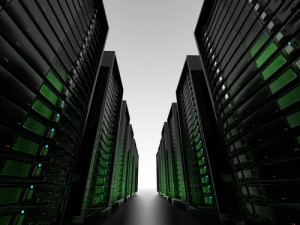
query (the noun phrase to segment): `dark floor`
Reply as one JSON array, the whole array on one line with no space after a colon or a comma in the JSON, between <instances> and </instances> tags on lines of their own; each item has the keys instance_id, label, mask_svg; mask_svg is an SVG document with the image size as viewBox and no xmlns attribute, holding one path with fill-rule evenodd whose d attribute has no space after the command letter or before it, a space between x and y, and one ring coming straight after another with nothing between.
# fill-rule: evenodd
<instances>
[{"instance_id":1,"label":"dark floor","mask_svg":"<svg viewBox=\"0 0 300 225\"><path fill-rule=\"evenodd\" d=\"M98 221L92 224L95 225L223 225L226 223L222 223L217 219L211 216L197 216L193 215L185 210L174 206L159 195L153 190L143 190L138 192L136 196L135 196L120 207L114 211L104 219Z\"/></svg>"}]
</instances>

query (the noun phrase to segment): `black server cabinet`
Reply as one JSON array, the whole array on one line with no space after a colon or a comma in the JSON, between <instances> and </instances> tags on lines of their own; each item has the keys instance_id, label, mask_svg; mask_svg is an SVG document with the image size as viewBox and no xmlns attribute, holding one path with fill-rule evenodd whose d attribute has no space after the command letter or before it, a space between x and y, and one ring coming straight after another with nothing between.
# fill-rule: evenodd
<instances>
[{"instance_id":1,"label":"black server cabinet","mask_svg":"<svg viewBox=\"0 0 300 225\"><path fill-rule=\"evenodd\" d=\"M233 213L235 196L234 192L232 192L231 173L230 166L225 153L224 146L215 118L208 90L198 56L187 56L179 83L176 92L178 106L180 126L182 138L184 157L186 172L186 181L188 193L188 203L190 207L194 208L198 211L209 211L216 214L222 219L227 219L228 215Z\"/></svg>"},{"instance_id":2,"label":"black server cabinet","mask_svg":"<svg viewBox=\"0 0 300 225\"><path fill-rule=\"evenodd\" d=\"M129 128L130 117L129 114L126 101L123 101L121 107L119 124L118 131L116 147L114 158L113 168L113 172L110 191L110 197L109 204L112 205L116 203L118 201L123 201L126 196L123 192L123 187L125 184L123 180L124 170L125 168L126 170L126 166L124 163L125 155L127 140L127 135Z\"/></svg>"},{"instance_id":3,"label":"black server cabinet","mask_svg":"<svg viewBox=\"0 0 300 225\"><path fill-rule=\"evenodd\" d=\"M175 200L179 200L181 203L186 204L187 202L188 195L186 187L186 175L187 177L186 171L182 145L181 134L179 122L178 106L177 103L172 103L172 105L167 119L169 127L170 134L171 148L173 165L174 183L174 194L173 199Z\"/></svg>"},{"instance_id":4,"label":"black server cabinet","mask_svg":"<svg viewBox=\"0 0 300 225\"><path fill-rule=\"evenodd\" d=\"M173 198L175 197L175 193L174 174L174 168L173 155L171 147L171 142L170 131L169 126L167 122L165 122L163 127L162 134L163 145L165 156L166 164L167 178L168 188L166 194L168 197Z\"/></svg>"},{"instance_id":5,"label":"black server cabinet","mask_svg":"<svg viewBox=\"0 0 300 225\"><path fill-rule=\"evenodd\" d=\"M109 207L109 199L112 177L112 173L114 166L113 161L115 154L116 142L118 130L119 118L123 93L123 89L119 71L115 54L114 52L104 52L103 58L101 64L99 75L92 101L92 104L82 142L81 149L76 166L69 205L70 207L70 213L74 218L74 222L82 222L100 214Z\"/></svg>"},{"instance_id":6,"label":"black server cabinet","mask_svg":"<svg viewBox=\"0 0 300 225\"><path fill-rule=\"evenodd\" d=\"M125 185L123 186L126 200L127 199L129 199L131 195L131 191L132 173L133 155L133 146L135 141L134 140L134 135L132 126L130 123L129 128L129 130L127 138L128 138L127 143L128 143L126 147L125 162L126 172L123 177Z\"/></svg>"},{"instance_id":7,"label":"black server cabinet","mask_svg":"<svg viewBox=\"0 0 300 225\"><path fill-rule=\"evenodd\" d=\"M98 72L108 28L104 10L102 3L92 1L39 1L13 0L0 2L0 59L0 99L1 103L0 136L0 224L6 225L23 224L62 224L69 192L74 166L77 156L86 119L89 109L90 98Z\"/></svg>"},{"instance_id":8,"label":"black server cabinet","mask_svg":"<svg viewBox=\"0 0 300 225\"><path fill-rule=\"evenodd\" d=\"M195 32L195 36L214 107L216 116L226 144L227 154L234 172L235 185L239 196L242 213L247 224L295 224L300 221L299 210L299 182L300 170L299 156L300 94L299 82L300 66L300 32L299 0L289 1L243 1L205 1ZM223 21L223 28L217 29L219 21ZM219 8L224 8L224 13L220 15Z\"/></svg>"}]
</instances>

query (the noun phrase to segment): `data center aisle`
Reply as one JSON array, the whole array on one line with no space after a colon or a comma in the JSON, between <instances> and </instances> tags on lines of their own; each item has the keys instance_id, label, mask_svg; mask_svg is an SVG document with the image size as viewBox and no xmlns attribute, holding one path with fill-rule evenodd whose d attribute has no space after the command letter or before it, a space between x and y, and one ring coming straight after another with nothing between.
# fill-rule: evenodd
<instances>
[{"instance_id":1,"label":"data center aisle","mask_svg":"<svg viewBox=\"0 0 300 225\"><path fill-rule=\"evenodd\" d=\"M222 225L224 224L209 216L205 216L197 217L187 212L182 209L177 208L172 205L163 198L157 194L155 190L142 190L135 196L125 204L116 210L110 215L105 219L101 221L95 222L94 225Z\"/></svg>"}]
</instances>

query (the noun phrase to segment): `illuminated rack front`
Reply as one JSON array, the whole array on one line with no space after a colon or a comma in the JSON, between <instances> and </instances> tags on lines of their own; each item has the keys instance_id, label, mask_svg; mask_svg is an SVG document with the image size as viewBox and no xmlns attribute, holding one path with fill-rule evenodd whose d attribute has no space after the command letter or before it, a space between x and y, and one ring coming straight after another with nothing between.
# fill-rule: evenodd
<instances>
[{"instance_id":1,"label":"illuminated rack front","mask_svg":"<svg viewBox=\"0 0 300 225\"><path fill-rule=\"evenodd\" d=\"M179 200L183 203L187 203L186 177L185 164L183 152L181 141L181 136L179 123L178 118L178 108L177 103L172 103L172 104L168 118L168 122L170 134L171 148L173 164L173 166L174 172L173 170L174 178L174 193L175 191L173 198Z\"/></svg>"},{"instance_id":2,"label":"illuminated rack front","mask_svg":"<svg viewBox=\"0 0 300 225\"><path fill-rule=\"evenodd\" d=\"M198 56L187 56L176 92L179 117L179 123L182 145L183 158L185 174L185 182L187 193L187 202L188 206L195 209L200 212L204 210L208 210L218 216L231 214L234 203L235 196L232 183L230 182L231 176L231 172L224 146L217 124L203 71Z\"/></svg>"},{"instance_id":3,"label":"illuminated rack front","mask_svg":"<svg viewBox=\"0 0 300 225\"><path fill-rule=\"evenodd\" d=\"M292 224L299 221L299 207L300 199L298 190L299 166L299 135L300 115L299 110L300 90L299 86L300 60L299 15L296 9L299 5L299 1L233 1L231 5L224 1L211 1L205 11L196 29L195 34L214 105L216 114L224 137L230 162L234 172L235 183L240 202L241 210L247 223L268 224Z\"/></svg>"},{"instance_id":4,"label":"illuminated rack front","mask_svg":"<svg viewBox=\"0 0 300 225\"><path fill-rule=\"evenodd\" d=\"M115 153L113 166L113 172L111 184L109 205L110 204L115 204L116 202L117 201L125 199L125 194L123 191L124 181L123 183L124 170L126 170L125 163L125 154L127 143L127 135L129 128L129 123L130 119L126 102L124 100L122 103L120 115L119 125L118 132L118 136Z\"/></svg>"},{"instance_id":5,"label":"illuminated rack front","mask_svg":"<svg viewBox=\"0 0 300 225\"><path fill-rule=\"evenodd\" d=\"M112 177L113 166L118 130L119 118L122 100L123 90L116 59L114 52L104 52L103 58L101 64L98 80L97 80L87 124L83 138L79 159L77 162L75 173L80 175L79 183L74 183L71 192L72 198L70 204L72 208L71 212L77 222L82 222L88 217L96 215L100 215L102 211L109 207L109 199Z\"/></svg>"},{"instance_id":6,"label":"illuminated rack front","mask_svg":"<svg viewBox=\"0 0 300 225\"><path fill-rule=\"evenodd\" d=\"M15 0L0 4L1 35L0 40L1 51L0 72L0 99L2 107L0 125L0 177L1 181L0 190L0 223L4 225L39 224L61 224L65 210L75 160L77 155L80 142L88 109L88 103L93 87L93 82L97 74L97 66L102 55L105 38L108 29L103 6L92 1L78 3L67 1L60 3L54 1L50 2L20 1ZM76 27L80 22L84 24L80 27Z\"/></svg>"},{"instance_id":7,"label":"illuminated rack front","mask_svg":"<svg viewBox=\"0 0 300 225\"><path fill-rule=\"evenodd\" d=\"M215 203L215 199L213 186L211 173L209 167L205 142L201 120L197 109L198 107L195 97L194 88L193 89L191 79L188 73L187 73L183 82L182 87L178 93L178 105L182 132L183 146L186 161L187 175L188 173L187 181L189 188L189 204L194 207L201 206L213 206Z\"/></svg>"}]
</instances>

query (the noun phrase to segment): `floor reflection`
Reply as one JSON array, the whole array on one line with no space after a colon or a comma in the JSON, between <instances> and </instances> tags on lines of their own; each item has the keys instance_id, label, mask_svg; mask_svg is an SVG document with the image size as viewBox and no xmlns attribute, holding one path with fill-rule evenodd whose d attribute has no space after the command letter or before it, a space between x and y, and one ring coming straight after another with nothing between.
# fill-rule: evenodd
<instances>
[{"instance_id":1,"label":"floor reflection","mask_svg":"<svg viewBox=\"0 0 300 225\"><path fill-rule=\"evenodd\" d=\"M221 225L226 224L220 222L215 218L208 216L197 216L193 215L182 209L175 207L168 202L157 194L155 190L140 190L138 194L128 201L122 206L115 210L108 216L100 221L100 220L87 224L88 225Z\"/></svg>"}]
</instances>

